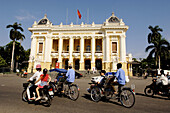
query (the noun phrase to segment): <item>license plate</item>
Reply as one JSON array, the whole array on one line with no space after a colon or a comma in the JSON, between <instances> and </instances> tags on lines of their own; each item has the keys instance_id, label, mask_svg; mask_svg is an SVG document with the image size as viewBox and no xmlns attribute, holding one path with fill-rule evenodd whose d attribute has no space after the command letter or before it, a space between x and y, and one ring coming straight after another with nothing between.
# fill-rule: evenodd
<instances>
[{"instance_id":1,"label":"license plate","mask_svg":"<svg viewBox=\"0 0 170 113\"><path fill-rule=\"evenodd\" d=\"M53 91L49 91L49 95L54 95Z\"/></svg>"}]
</instances>

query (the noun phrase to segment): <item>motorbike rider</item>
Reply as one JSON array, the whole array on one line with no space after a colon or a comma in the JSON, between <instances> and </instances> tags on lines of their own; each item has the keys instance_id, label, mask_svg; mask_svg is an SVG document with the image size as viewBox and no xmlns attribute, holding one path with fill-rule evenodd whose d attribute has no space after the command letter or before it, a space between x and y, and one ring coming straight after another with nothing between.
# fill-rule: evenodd
<instances>
[{"instance_id":1,"label":"motorbike rider","mask_svg":"<svg viewBox=\"0 0 170 113\"><path fill-rule=\"evenodd\" d=\"M34 81L32 80L36 79L36 82L40 77L40 76L42 73L41 69L41 65L39 64L36 65L36 70L37 70L33 76L31 77L29 77L31 78L26 81ZM35 94L31 99L30 96L30 89L31 89L35 90L37 86L42 82L40 81L38 82L34 85L29 86L27 89L28 100L33 99L35 99Z\"/></svg>"},{"instance_id":2,"label":"motorbike rider","mask_svg":"<svg viewBox=\"0 0 170 113\"><path fill-rule=\"evenodd\" d=\"M165 70L162 70L160 71L161 75L159 79L157 79L158 90L160 90L159 93L160 95L162 93L161 90L162 89L166 88L164 86L168 85L168 78L165 76L164 71Z\"/></svg>"},{"instance_id":3,"label":"motorbike rider","mask_svg":"<svg viewBox=\"0 0 170 113\"><path fill-rule=\"evenodd\" d=\"M120 94L121 87L125 85L125 73L123 69L121 68L122 66L122 64L120 63L117 64L117 69L118 69L116 73L115 75L114 73L114 75L109 81L108 85L112 86L113 90L114 90L114 94ZM114 86L117 85L118 85L118 92L116 91ZM114 81L115 77L117 78L117 81Z\"/></svg>"},{"instance_id":4,"label":"motorbike rider","mask_svg":"<svg viewBox=\"0 0 170 113\"><path fill-rule=\"evenodd\" d=\"M36 89L36 91L38 98L37 96L36 101L40 99L41 99L39 92L39 89L44 87L45 85L49 85L50 80L51 82L51 77L47 74L48 70L46 69L47 68L43 69L43 74L40 75L40 78L34 83L38 83L40 80L40 83ZM48 81L48 79L49 79L49 80Z\"/></svg>"}]
</instances>

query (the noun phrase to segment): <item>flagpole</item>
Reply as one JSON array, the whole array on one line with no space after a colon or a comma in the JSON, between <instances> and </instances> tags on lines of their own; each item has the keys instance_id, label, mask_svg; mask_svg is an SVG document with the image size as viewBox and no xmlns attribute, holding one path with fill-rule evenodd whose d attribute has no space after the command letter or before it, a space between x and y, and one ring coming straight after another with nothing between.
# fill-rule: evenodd
<instances>
[{"instance_id":1,"label":"flagpole","mask_svg":"<svg viewBox=\"0 0 170 113\"><path fill-rule=\"evenodd\" d=\"M78 24L78 15L77 17L77 26Z\"/></svg>"},{"instance_id":2,"label":"flagpole","mask_svg":"<svg viewBox=\"0 0 170 113\"><path fill-rule=\"evenodd\" d=\"M66 16L66 24L67 26L68 16L68 9L67 7Z\"/></svg>"},{"instance_id":3,"label":"flagpole","mask_svg":"<svg viewBox=\"0 0 170 113\"><path fill-rule=\"evenodd\" d=\"M89 22L89 7L87 10L87 25Z\"/></svg>"}]
</instances>

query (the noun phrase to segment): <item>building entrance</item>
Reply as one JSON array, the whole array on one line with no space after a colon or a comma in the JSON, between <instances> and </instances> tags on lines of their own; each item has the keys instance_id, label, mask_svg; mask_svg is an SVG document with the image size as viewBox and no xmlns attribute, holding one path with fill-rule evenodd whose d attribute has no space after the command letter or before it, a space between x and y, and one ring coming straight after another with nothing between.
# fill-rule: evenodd
<instances>
[{"instance_id":1,"label":"building entrance","mask_svg":"<svg viewBox=\"0 0 170 113\"><path fill-rule=\"evenodd\" d=\"M91 61L92 60L88 59L86 60L85 61L85 68L86 70L91 69Z\"/></svg>"},{"instance_id":2,"label":"building entrance","mask_svg":"<svg viewBox=\"0 0 170 113\"><path fill-rule=\"evenodd\" d=\"M79 70L79 59L76 59L75 62L75 68L74 66L75 70Z\"/></svg>"},{"instance_id":3,"label":"building entrance","mask_svg":"<svg viewBox=\"0 0 170 113\"><path fill-rule=\"evenodd\" d=\"M102 59L96 59L95 66L97 69L98 70L102 70Z\"/></svg>"},{"instance_id":4,"label":"building entrance","mask_svg":"<svg viewBox=\"0 0 170 113\"><path fill-rule=\"evenodd\" d=\"M63 59L63 63L62 67L65 69L68 69L68 59Z\"/></svg>"}]
</instances>

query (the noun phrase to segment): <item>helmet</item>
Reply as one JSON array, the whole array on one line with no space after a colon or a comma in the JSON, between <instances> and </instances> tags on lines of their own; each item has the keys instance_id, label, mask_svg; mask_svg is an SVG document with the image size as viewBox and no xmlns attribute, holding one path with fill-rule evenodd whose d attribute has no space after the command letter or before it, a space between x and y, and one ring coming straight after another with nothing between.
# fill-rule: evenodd
<instances>
[{"instance_id":1,"label":"helmet","mask_svg":"<svg viewBox=\"0 0 170 113\"><path fill-rule=\"evenodd\" d=\"M47 68L43 69L43 73L45 74L49 71L46 69Z\"/></svg>"},{"instance_id":2,"label":"helmet","mask_svg":"<svg viewBox=\"0 0 170 113\"><path fill-rule=\"evenodd\" d=\"M38 64L37 63L36 68L41 68L41 66L42 65Z\"/></svg>"}]
</instances>

